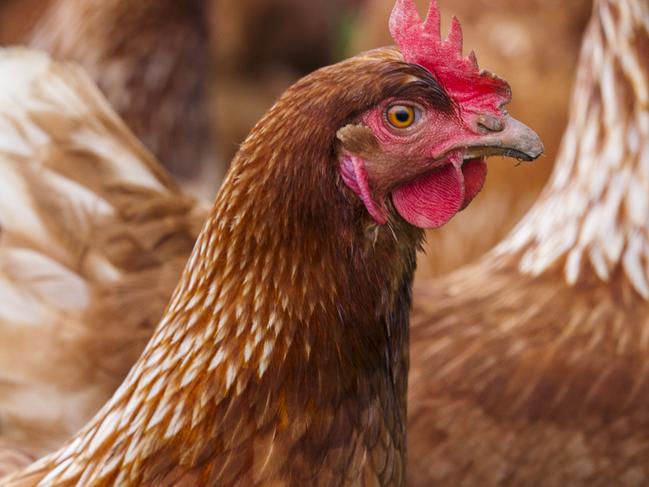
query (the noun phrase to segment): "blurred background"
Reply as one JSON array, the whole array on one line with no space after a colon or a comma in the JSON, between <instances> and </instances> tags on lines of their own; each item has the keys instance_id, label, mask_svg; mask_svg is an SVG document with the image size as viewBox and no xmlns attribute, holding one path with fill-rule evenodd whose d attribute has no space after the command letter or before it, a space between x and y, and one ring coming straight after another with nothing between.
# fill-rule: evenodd
<instances>
[{"instance_id":1,"label":"blurred background","mask_svg":"<svg viewBox=\"0 0 649 487\"><path fill-rule=\"evenodd\" d=\"M566 120L568 102L581 37L592 7L589 0L439 0L445 30L453 14L461 20L465 36L465 51L474 50L481 66L508 80L514 95L509 111L540 133L546 148L546 156L534 163L515 166L509 161L491 160L485 189L473 205L443 228L430 234L419 267L419 278L444 273L481 255L501 239L521 217L538 195L551 170ZM168 165L181 178L183 183L203 196L212 197L229 161L250 129L285 88L306 73L362 51L391 43L387 26L392 0L179 0L174 8L197 8L196 29L206 27L207 66L204 71L206 98L190 108L207 116L211 137L208 155L183 162L197 167L180 168ZM0 0L0 41L3 45L20 43L32 38L42 19L53 6L55 0ZM60 0L61 4L84 3L102 9L118 0ZM146 19L146 29L155 29L155 19ZM419 4L422 14L428 0L420 0ZM179 115L172 123L184 124ZM75 60L84 63L84 58L77 56Z\"/></svg>"}]
</instances>

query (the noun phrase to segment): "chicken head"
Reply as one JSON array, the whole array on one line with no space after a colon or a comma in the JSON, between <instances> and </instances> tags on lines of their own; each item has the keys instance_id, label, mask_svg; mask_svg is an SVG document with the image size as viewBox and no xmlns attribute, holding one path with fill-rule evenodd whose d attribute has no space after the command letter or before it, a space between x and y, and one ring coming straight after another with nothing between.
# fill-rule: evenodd
<instances>
[{"instance_id":1,"label":"chicken head","mask_svg":"<svg viewBox=\"0 0 649 487\"><path fill-rule=\"evenodd\" d=\"M421 228L438 228L468 205L482 188L487 172L485 158L491 155L506 155L522 160L533 160L543 152L543 146L537 135L529 128L509 115L505 108L511 97L510 87L505 81L486 71L480 70L474 53L464 57L462 53L462 35L459 22L454 17L449 35L445 40L440 37L440 17L435 0L431 2L427 19L422 23L412 0L398 0L391 16L390 30L405 62L416 68L409 83L404 84L398 92L362 113L337 132L342 146L339 155L341 176L346 185L361 199L372 219L379 224L385 224L395 213L412 225Z\"/></svg>"}]
</instances>

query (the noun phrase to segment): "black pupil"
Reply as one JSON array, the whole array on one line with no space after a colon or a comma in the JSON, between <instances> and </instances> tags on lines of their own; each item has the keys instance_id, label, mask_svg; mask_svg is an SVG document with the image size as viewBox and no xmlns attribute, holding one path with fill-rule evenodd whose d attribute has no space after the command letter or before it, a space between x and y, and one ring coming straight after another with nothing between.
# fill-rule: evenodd
<instances>
[{"instance_id":1,"label":"black pupil","mask_svg":"<svg viewBox=\"0 0 649 487\"><path fill-rule=\"evenodd\" d=\"M402 123L407 123L410 119L410 114L407 110L403 109L401 109L397 111L395 115L397 120Z\"/></svg>"}]
</instances>

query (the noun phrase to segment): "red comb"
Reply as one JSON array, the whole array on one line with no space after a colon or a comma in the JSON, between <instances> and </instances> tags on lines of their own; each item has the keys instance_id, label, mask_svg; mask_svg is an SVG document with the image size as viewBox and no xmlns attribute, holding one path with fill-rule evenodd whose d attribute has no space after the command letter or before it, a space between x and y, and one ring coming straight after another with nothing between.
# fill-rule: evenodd
<instances>
[{"instance_id":1,"label":"red comb","mask_svg":"<svg viewBox=\"0 0 649 487\"><path fill-rule=\"evenodd\" d=\"M436 79L462 110L476 112L488 111L501 112L500 108L511 100L511 89L505 81L486 71L480 71L474 52L464 57L462 51L463 40L461 27L457 18L453 17L450 31L446 40L441 39L440 14L435 0L431 0L426 20L422 22L413 0L397 0L389 22L391 35L408 63L421 65L433 74Z\"/></svg>"}]
</instances>

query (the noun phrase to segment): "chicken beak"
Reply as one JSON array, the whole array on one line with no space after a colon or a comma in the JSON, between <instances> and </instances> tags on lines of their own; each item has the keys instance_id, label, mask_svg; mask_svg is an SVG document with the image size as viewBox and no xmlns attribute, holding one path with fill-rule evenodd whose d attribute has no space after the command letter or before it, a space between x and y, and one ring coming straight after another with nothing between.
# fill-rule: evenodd
<instances>
[{"instance_id":1,"label":"chicken beak","mask_svg":"<svg viewBox=\"0 0 649 487\"><path fill-rule=\"evenodd\" d=\"M464 158L468 159L498 155L515 158L524 161L531 161L539 157L544 151L544 147L539 137L532 129L509 115L508 115L496 125L489 125L479 122L479 124L487 133L480 137L479 141L476 145L472 145L467 148Z\"/></svg>"}]
</instances>

